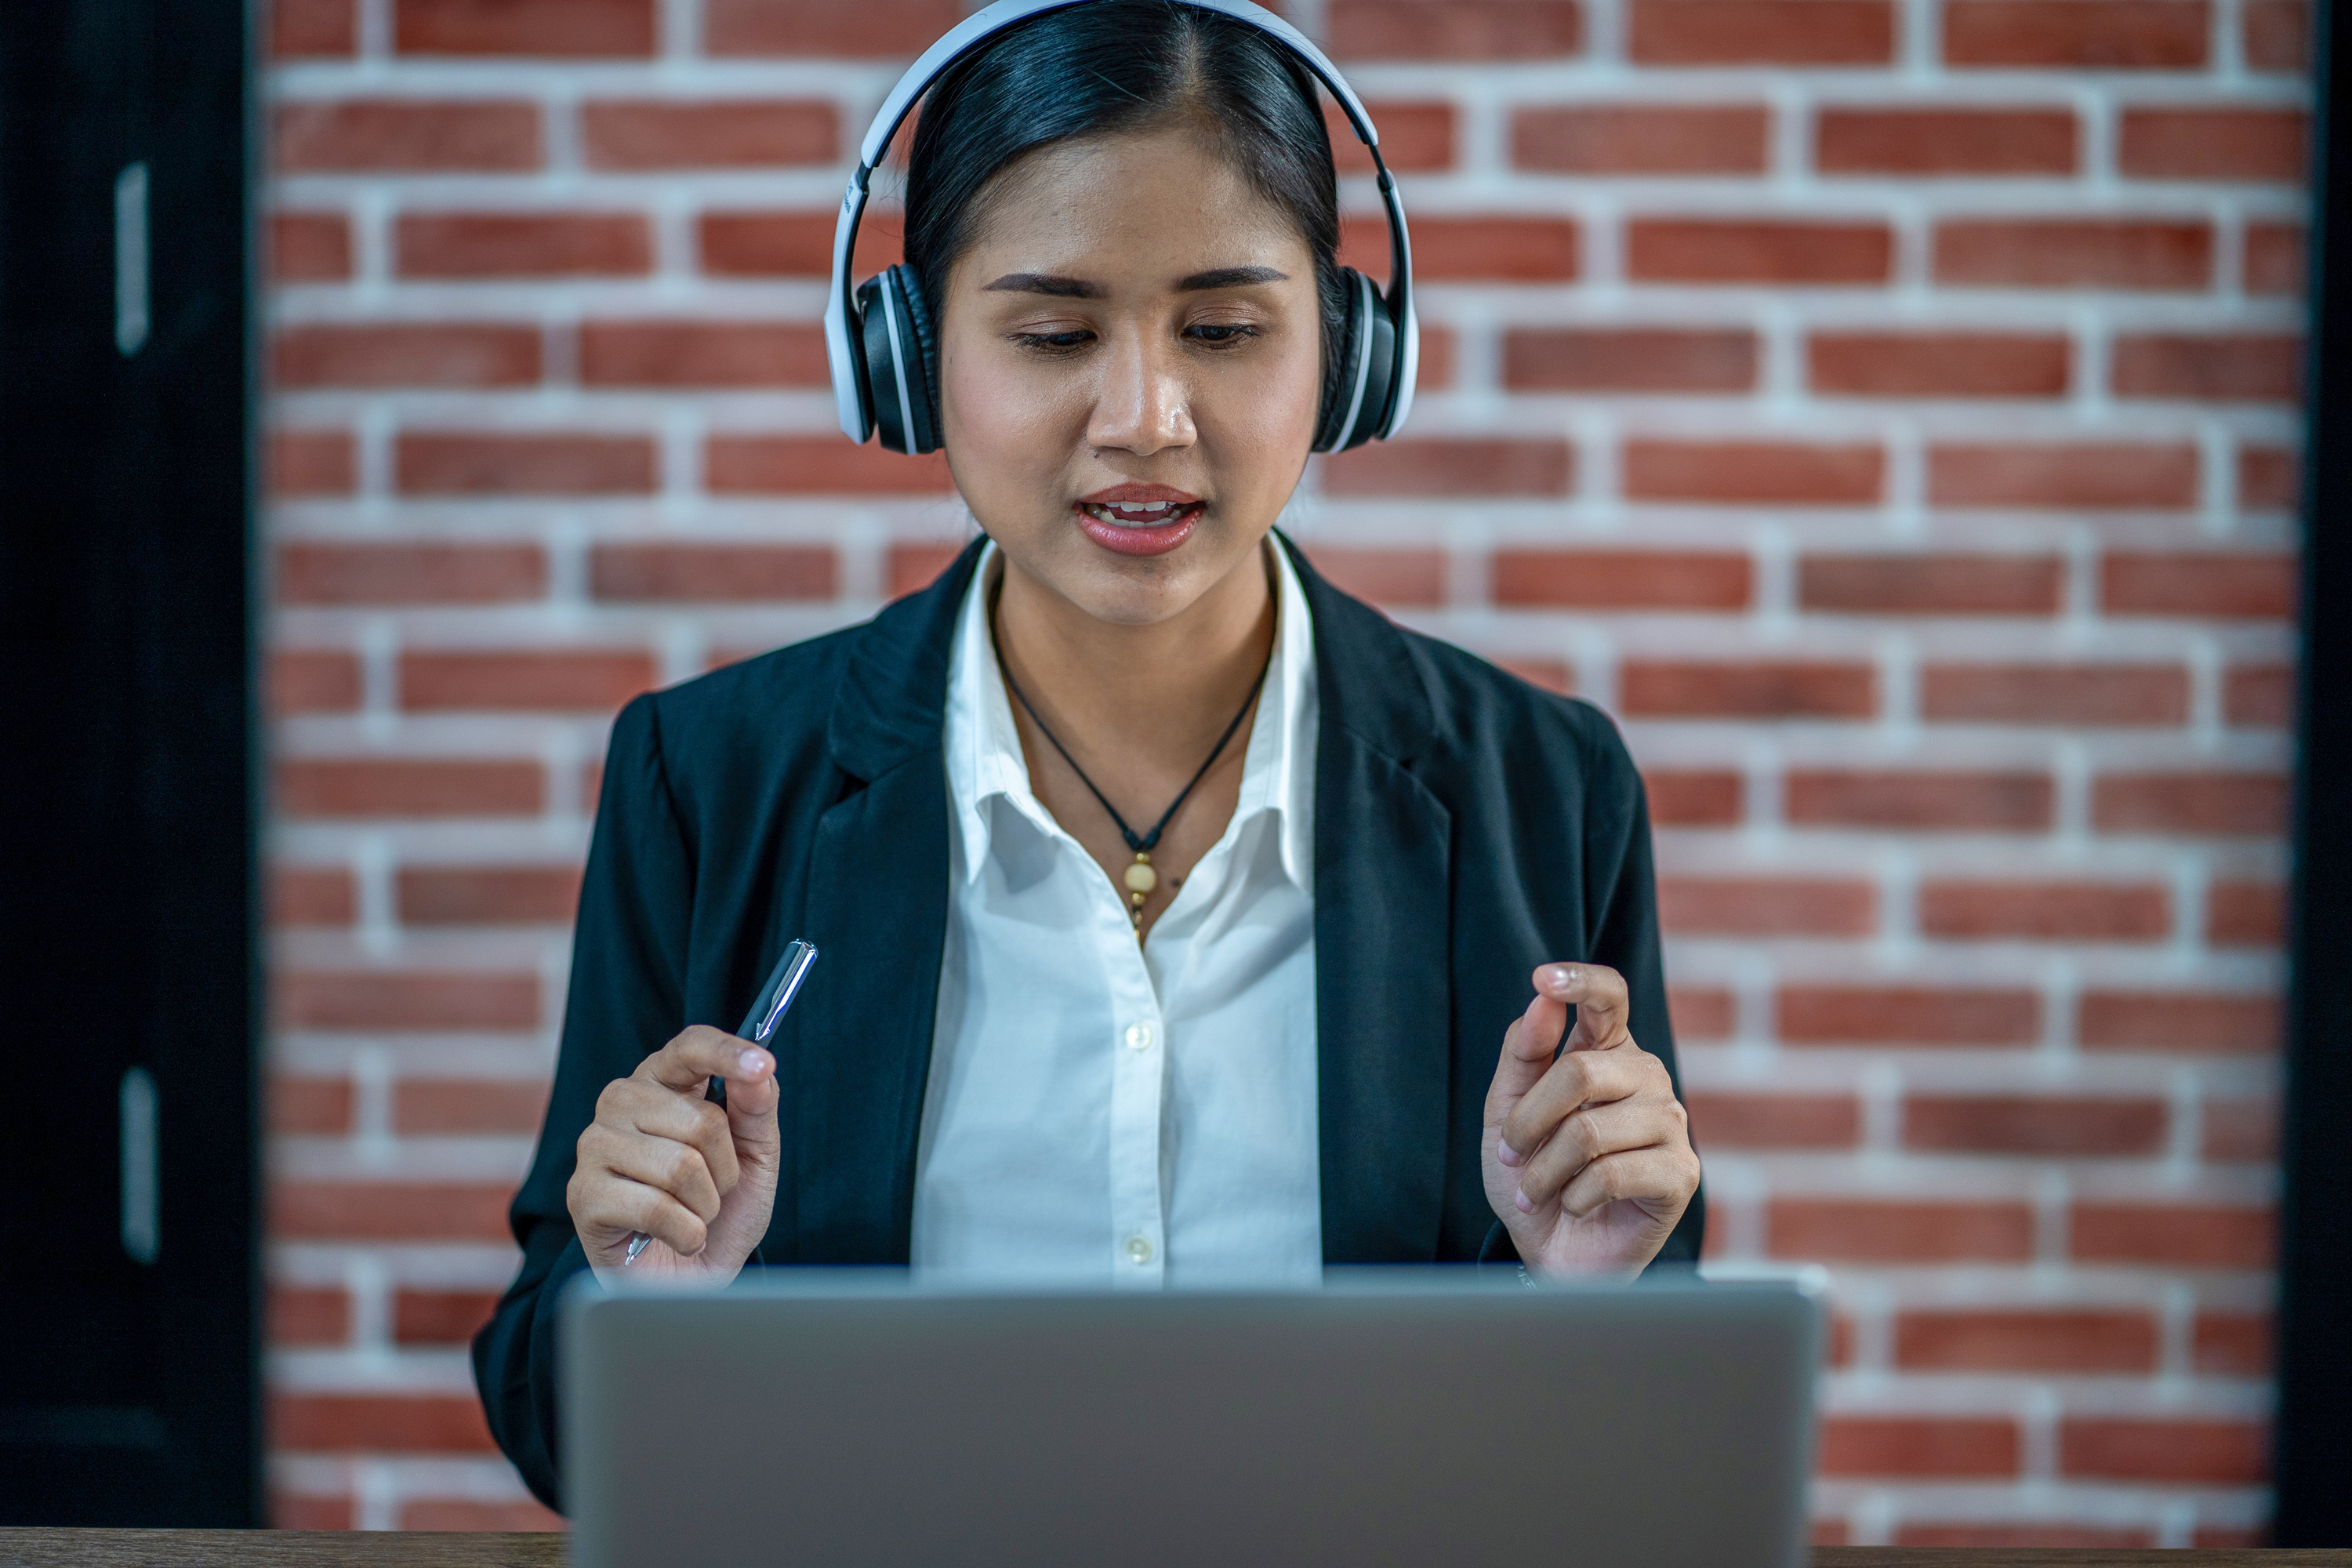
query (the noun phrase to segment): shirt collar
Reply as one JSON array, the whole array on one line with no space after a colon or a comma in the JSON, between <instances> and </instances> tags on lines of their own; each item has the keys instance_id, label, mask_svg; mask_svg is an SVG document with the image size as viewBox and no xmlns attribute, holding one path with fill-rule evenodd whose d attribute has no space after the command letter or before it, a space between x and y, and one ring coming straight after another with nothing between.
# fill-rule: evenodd
<instances>
[{"instance_id":1,"label":"shirt collar","mask_svg":"<svg viewBox=\"0 0 2352 1568\"><path fill-rule=\"evenodd\" d=\"M964 881L975 880L990 851L990 801L1001 797L1049 835L1057 829L1034 797L989 627L988 607L992 585L1002 568L993 542L985 546L961 607L950 658L942 739L951 804L961 831ZM1268 542L1276 582L1277 620L1275 644L1247 747L1234 824L1268 810L1279 816L1282 868L1296 887L1312 891L1314 770L1318 717L1312 624L1305 595L1287 552Z\"/></svg>"}]
</instances>

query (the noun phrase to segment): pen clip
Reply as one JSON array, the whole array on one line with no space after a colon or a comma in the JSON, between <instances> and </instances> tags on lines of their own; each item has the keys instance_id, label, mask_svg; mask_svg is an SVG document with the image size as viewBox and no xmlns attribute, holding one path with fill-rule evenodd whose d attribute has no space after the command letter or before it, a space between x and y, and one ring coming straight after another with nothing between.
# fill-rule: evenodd
<instances>
[{"instance_id":1,"label":"pen clip","mask_svg":"<svg viewBox=\"0 0 2352 1568\"><path fill-rule=\"evenodd\" d=\"M788 947L780 968L782 972L770 1005L751 1037L754 1043L763 1043L771 1037L784 1013L789 1008L817 954L817 948L803 940L795 939Z\"/></svg>"}]
</instances>

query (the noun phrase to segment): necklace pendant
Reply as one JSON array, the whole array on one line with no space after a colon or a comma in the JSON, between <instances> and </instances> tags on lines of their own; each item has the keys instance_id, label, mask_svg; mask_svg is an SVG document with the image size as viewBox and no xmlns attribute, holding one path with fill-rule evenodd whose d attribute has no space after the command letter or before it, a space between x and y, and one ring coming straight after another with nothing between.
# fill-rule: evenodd
<instances>
[{"instance_id":1,"label":"necklace pendant","mask_svg":"<svg viewBox=\"0 0 2352 1568\"><path fill-rule=\"evenodd\" d=\"M1156 888L1158 881L1156 870L1150 864L1148 853L1139 852L1136 856L1135 863L1126 868L1122 875L1123 883L1136 897L1137 903Z\"/></svg>"}]
</instances>

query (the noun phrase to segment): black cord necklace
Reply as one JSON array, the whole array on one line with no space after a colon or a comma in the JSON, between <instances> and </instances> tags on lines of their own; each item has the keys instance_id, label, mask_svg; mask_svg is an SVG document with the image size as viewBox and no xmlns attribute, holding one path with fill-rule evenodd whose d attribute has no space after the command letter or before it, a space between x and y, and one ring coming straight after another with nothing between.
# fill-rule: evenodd
<instances>
[{"instance_id":1,"label":"black cord necklace","mask_svg":"<svg viewBox=\"0 0 2352 1568\"><path fill-rule=\"evenodd\" d=\"M1136 833L1050 730L1018 683L1003 655L992 604L990 620L992 641L1005 684L1040 731L1113 820L1136 860L1123 871L1122 879L1129 894L1129 916L1141 942L1140 910L1159 879L1150 858L1170 822L1222 753L1253 708L1270 668L1271 651L1244 700L1201 767L1146 834Z\"/></svg>"}]
</instances>

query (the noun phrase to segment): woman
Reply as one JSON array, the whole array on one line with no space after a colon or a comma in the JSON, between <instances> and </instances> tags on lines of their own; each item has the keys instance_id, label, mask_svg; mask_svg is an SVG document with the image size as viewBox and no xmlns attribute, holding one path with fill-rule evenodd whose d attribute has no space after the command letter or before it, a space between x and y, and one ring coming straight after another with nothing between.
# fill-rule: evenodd
<instances>
[{"instance_id":1,"label":"woman","mask_svg":"<svg viewBox=\"0 0 2352 1568\"><path fill-rule=\"evenodd\" d=\"M615 724L583 897L561 1061L537 1161L512 1209L525 1264L475 1350L490 1425L535 1491L554 1500L554 1302L580 1269L721 1286L748 1264L908 1264L934 1274L1115 1287L1310 1280L1325 1262L1515 1261L1532 1276L1627 1275L1698 1253L1698 1168L1674 1081L1641 782L1606 719L1388 622L1323 582L1273 529L1315 444L1341 295L1333 163L1309 78L1259 30L1178 3L1103 0L1022 22L950 70L927 99L910 160L905 249L935 316L940 427L955 482L985 536L932 586L856 626L635 701ZM767 1052L728 1035L786 941L805 934L824 955Z\"/></svg>"}]
</instances>

